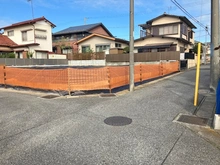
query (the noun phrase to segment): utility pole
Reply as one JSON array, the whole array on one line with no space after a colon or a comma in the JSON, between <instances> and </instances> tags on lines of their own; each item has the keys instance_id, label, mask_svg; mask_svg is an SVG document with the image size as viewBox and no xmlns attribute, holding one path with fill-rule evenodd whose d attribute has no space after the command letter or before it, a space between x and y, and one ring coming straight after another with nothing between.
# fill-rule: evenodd
<instances>
[{"instance_id":1,"label":"utility pole","mask_svg":"<svg viewBox=\"0 0 220 165\"><path fill-rule=\"evenodd\" d=\"M129 52L130 53L129 58L129 90L130 92L134 91L134 0L130 0L130 37Z\"/></svg>"},{"instance_id":2,"label":"utility pole","mask_svg":"<svg viewBox=\"0 0 220 165\"><path fill-rule=\"evenodd\" d=\"M211 0L211 48L210 65L210 89L215 92L217 87L219 76L219 51L213 49L219 46L219 0Z\"/></svg>"}]
</instances>

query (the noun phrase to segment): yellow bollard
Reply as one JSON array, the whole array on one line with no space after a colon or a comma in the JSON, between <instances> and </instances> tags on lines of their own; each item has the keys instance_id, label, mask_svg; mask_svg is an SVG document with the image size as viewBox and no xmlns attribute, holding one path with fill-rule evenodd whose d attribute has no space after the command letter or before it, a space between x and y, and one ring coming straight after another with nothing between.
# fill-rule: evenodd
<instances>
[{"instance_id":1,"label":"yellow bollard","mask_svg":"<svg viewBox=\"0 0 220 165\"><path fill-rule=\"evenodd\" d=\"M201 52L200 54L201 48L201 43L198 43L198 49L197 54L198 52L197 61L196 76L195 86L194 101L194 106L197 106L198 102L198 90L199 86L200 72L200 58Z\"/></svg>"}]
</instances>

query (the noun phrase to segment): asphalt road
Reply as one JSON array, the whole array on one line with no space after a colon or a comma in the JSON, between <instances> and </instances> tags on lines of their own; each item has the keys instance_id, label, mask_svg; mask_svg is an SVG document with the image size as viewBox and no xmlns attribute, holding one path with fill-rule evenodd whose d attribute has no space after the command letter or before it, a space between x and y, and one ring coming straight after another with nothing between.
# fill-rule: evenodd
<instances>
[{"instance_id":1,"label":"asphalt road","mask_svg":"<svg viewBox=\"0 0 220 165\"><path fill-rule=\"evenodd\" d=\"M0 90L0 165L7 165L11 164L22 165L66 165L70 164L77 165L137 165L141 164L146 165L150 164L154 165L161 164L192 165L190 164L220 165L220 153L219 149L182 125L171 121L180 113L187 114L192 114L196 108L193 106L195 71L192 69L151 84L147 84L131 93L127 93L117 97L102 98L98 97L63 98L51 99L44 99L29 93L23 93ZM104 123L105 119L113 116L123 116L132 119L132 123L124 126L112 126ZM204 91L208 90L209 86L209 66L202 66L201 72L200 89Z\"/></svg>"}]
</instances>

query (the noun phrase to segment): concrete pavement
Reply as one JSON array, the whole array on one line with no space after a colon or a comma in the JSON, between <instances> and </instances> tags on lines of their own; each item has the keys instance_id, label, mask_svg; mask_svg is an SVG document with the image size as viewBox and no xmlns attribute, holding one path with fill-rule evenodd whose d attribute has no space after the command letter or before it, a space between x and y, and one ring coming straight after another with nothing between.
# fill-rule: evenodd
<instances>
[{"instance_id":1,"label":"concrete pavement","mask_svg":"<svg viewBox=\"0 0 220 165\"><path fill-rule=\"evenodd\" d=\"M193 105L194 85L195 70L192 69L172 76L155 83L144 84L133 92L124 94L117 97L101 98L96 96L92 97L67 98L45 99L41 98L42 92L35 96L35 93L22 93L5 90L0 90L0 164L6 165L11 164L27 164L36 165L43 164L60 165L64 164L83 165L110 165L114 164L119 165L154 164L152 165L167 164L187 165L192 164L205 165L209 164L214 165L220 165L220 151L217 145L201 136L198 131L193 130L187 125L174 122L172 121L180 114L192 115L196 110ZM132 123L124 126L113 126L105 124L105 119L113 116L123 116L132 119ZM203 92L208 90L209 66L201 66L201 79L200 88ZM199 100L203 100L203 95L200 95ZM201 126L189 125L198 128Z\"/></svg>"}]
</instances>

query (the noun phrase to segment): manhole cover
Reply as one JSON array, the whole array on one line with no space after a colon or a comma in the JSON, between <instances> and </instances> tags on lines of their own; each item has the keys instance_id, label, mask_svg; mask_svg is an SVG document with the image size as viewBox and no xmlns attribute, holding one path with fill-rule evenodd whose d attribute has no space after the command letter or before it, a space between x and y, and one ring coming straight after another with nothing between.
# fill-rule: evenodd
<instances>
[{"instance_id":1,"label":"manhole cover","mask_svg":"<svg viewBox=\"0 0 220 165\"><path fill-rule=\"evenodd\" d=\"M208 122L208 119L206 118L197 117L195 116L182 115L180 116L179 117L177 121L185 123L198 125L202 126L206 126Z\"/></svg>"},{"instance_id":2,"label":"manhole cover","mask_svg":"<svg viewBox=\"0 0 220 165\"><path fill-rule=\"evenodd\" d=\"M116 95L112 93L104 93L99 95L101 96L99 97L115 97Z\"/></svg>"},{"instance_id":3,"label":"manhole cover","mask_svg":"<svg viewBox=\"0 0 220 165\"><path fill-rule=\"evenodd\" d=\"M114 116L112 117L106 118L104 121L105 124L113 126L123 126L128 125L132 123L132 119L126 117L120 116Z\"/></svg>"},{"instance_id":4,"label":"manhole cover","mask_svg":"<svg viewBox=\"0 0 220 165\"><path fill-rule=\"evenodd\" d=\"M48 99L52 99L60 96L56 95L47 95L45 96L40 97L43 98Z\"/></svg>"}]
</instances>

